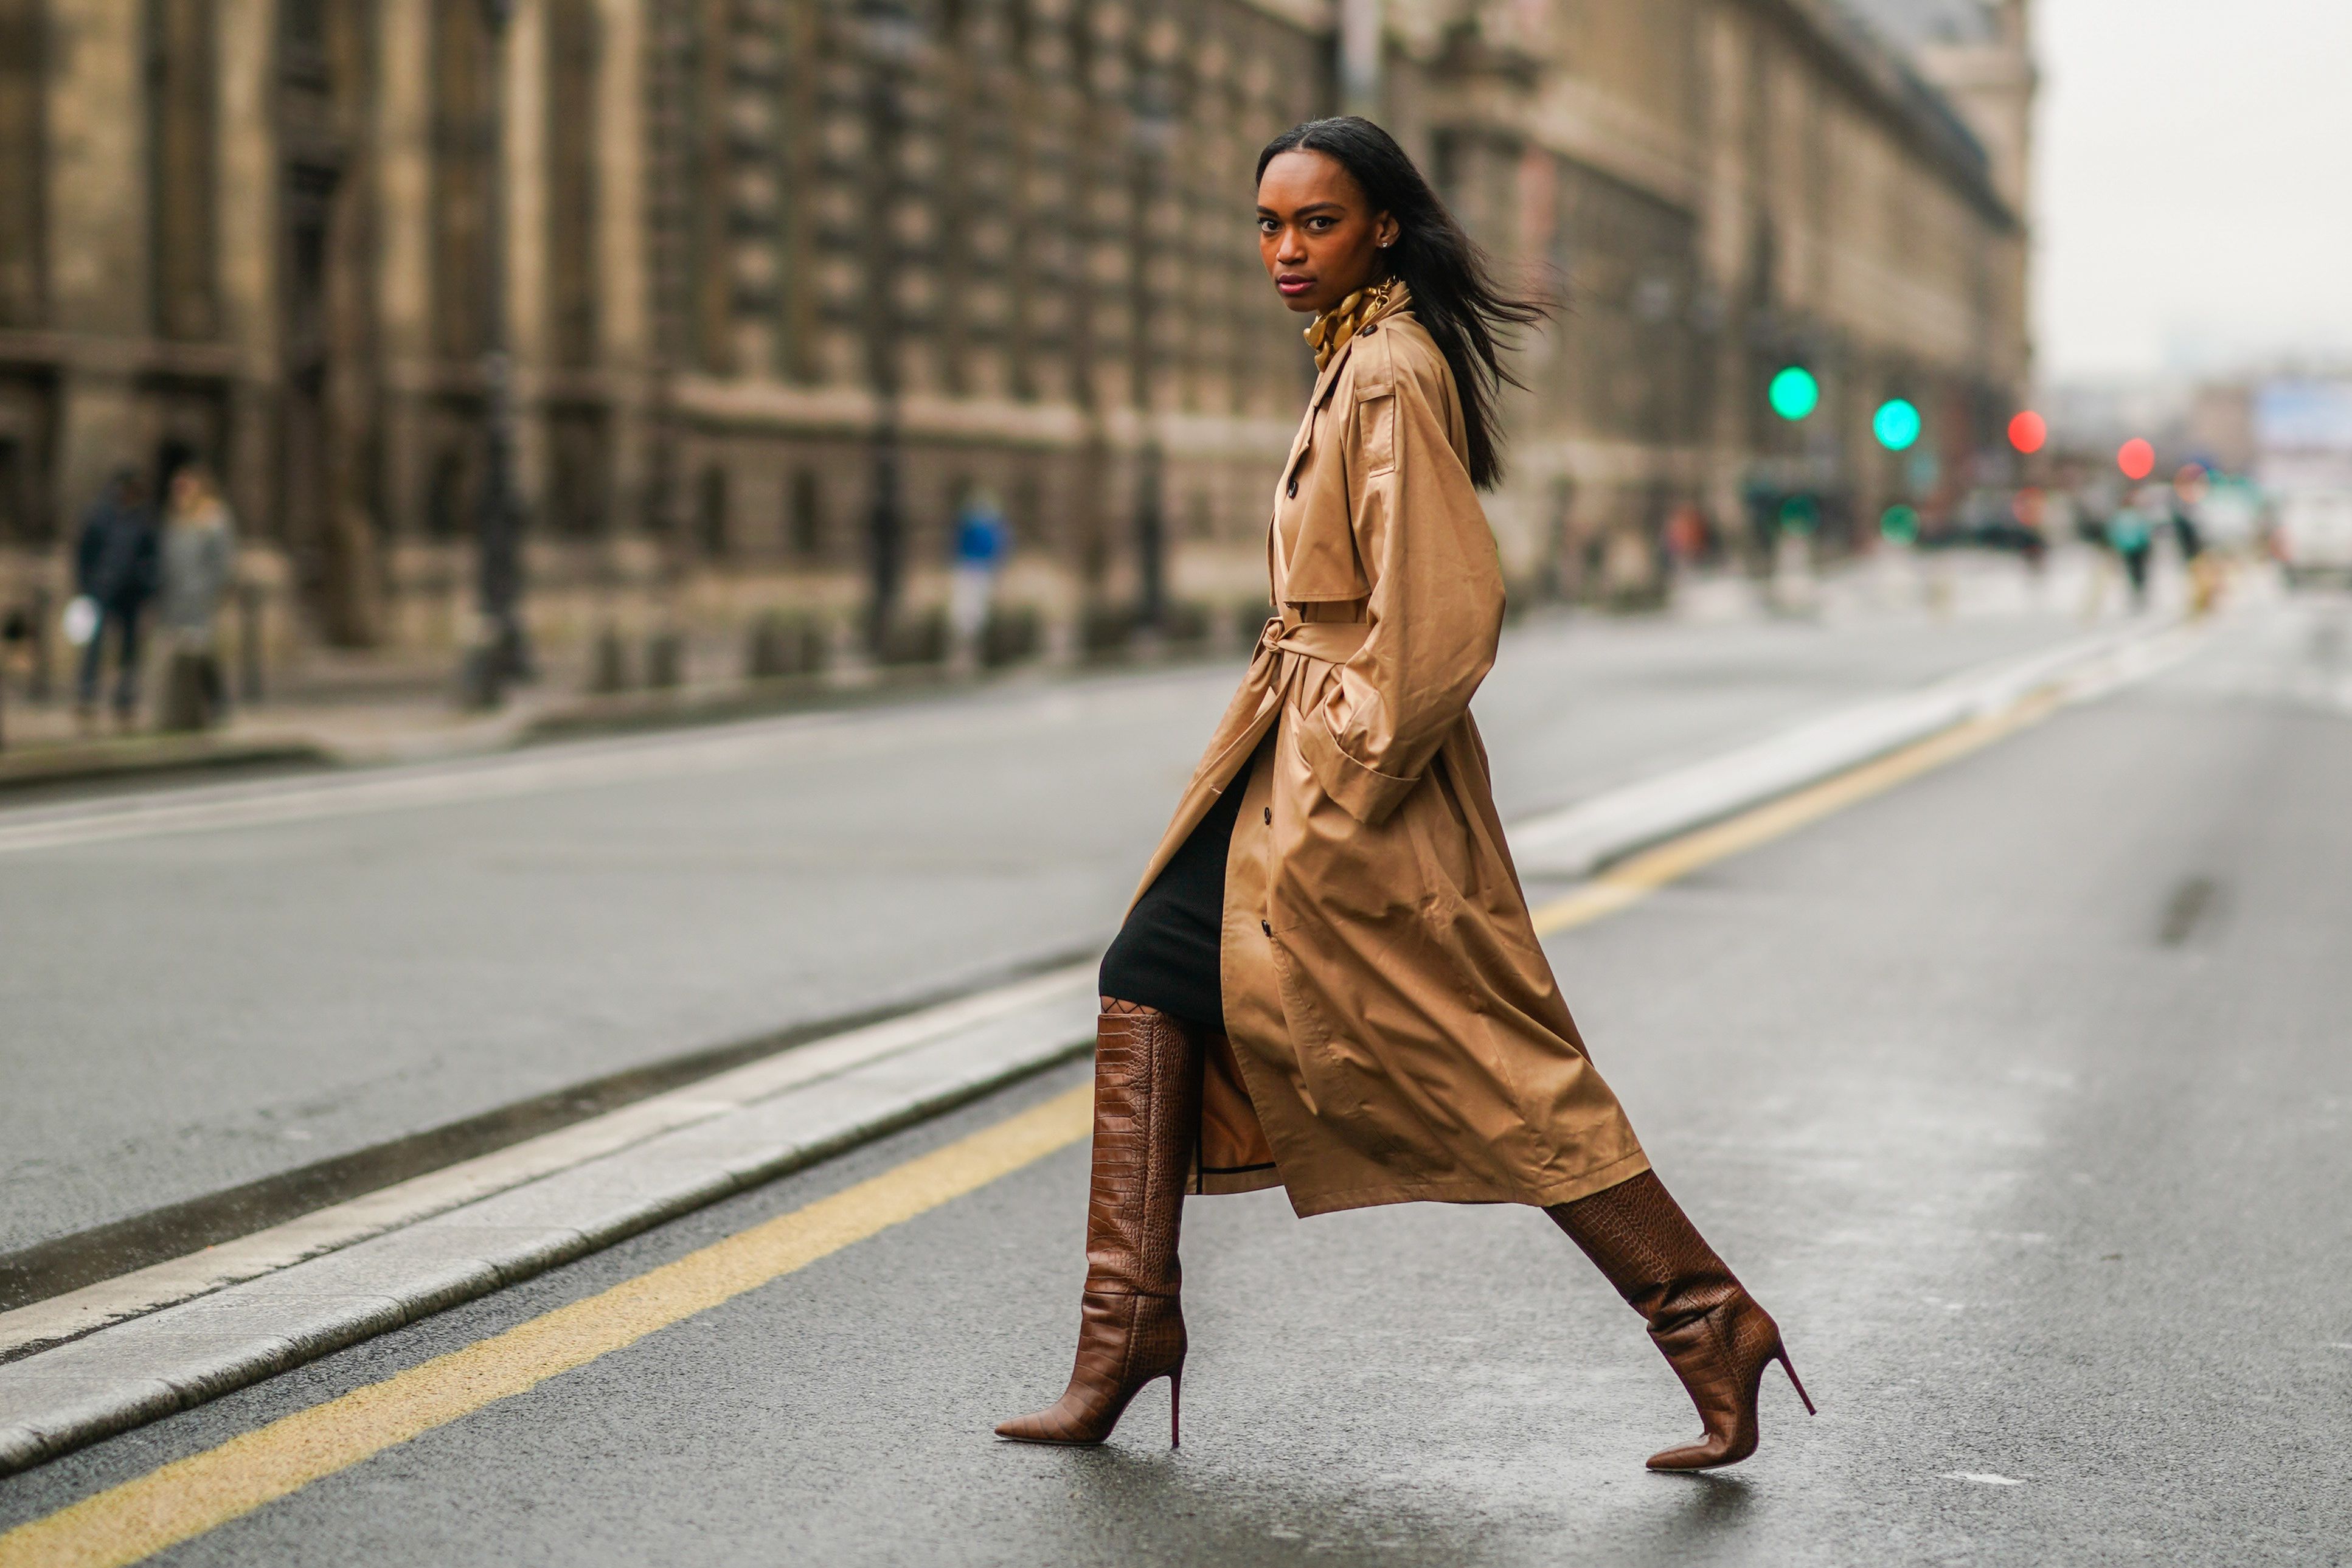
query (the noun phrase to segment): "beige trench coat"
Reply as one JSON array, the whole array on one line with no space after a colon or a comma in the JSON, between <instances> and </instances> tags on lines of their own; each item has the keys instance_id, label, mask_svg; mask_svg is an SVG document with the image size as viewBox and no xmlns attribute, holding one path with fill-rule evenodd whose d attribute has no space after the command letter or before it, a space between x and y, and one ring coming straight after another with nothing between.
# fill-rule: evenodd
<instances>
[{"instance_id":1,"label":"beige trench coat","mask_svg":"<svg viewBox=\"0 0 2352 1568\"><path fill-rule=\"evenodd\" d=\"M1278 609L1141 882L1146 889L1226 787L1245 790L1229 851L1221 963L1230 1053L1212 1054L1193 1190L1234 1193L1282 1183L1301 1215L1411 1200L1559 1204L1639 1175L1649 1164L1617 1100L1590 1062L1536 935L1491 797L1486 754L1467 707L1496 654L1505 595L1496 545L1466 469L1465 426L1452 375L1434 342L1407 310L1364 326L1325 365L1278 484L1268 548L1273 599ZM1276 742L1246 778L1239 776L1270 728Z\"/></svg>"}]
</instances>

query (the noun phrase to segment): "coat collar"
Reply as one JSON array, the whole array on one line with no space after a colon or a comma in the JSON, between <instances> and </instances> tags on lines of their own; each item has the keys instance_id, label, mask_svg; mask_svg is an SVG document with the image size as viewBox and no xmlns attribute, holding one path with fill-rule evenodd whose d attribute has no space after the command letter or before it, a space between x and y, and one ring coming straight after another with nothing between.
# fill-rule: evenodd
<instances>
[{"instance_id":1,"label":"coat collar","mask_svg":"<svg viewBox=\"0 0 2352 1568\"><path fill-rule=\"evenodd\" d=\"M1305 335L1321 358L1318 377L1308 406L1310 413L1328 394L1362 330L1375 321L1409 310L1412 303L1409 289L1399 279L1387 287L1384 292L1369 289L1351 294L1332 310L1318 317ZM1327 350L1325 341L1336 335L1337 341Z\"/></svg>"}]
</instances>

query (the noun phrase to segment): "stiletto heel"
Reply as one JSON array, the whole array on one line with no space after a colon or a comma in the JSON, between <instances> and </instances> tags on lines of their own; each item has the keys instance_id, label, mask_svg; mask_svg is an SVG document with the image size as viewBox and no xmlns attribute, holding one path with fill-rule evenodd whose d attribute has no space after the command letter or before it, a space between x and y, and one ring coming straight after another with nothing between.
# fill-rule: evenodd
<instances>
[{"instance_id":1,"label":"stiletto heel","mask_svg":"<svg viewBox=\"0 0 2352 1568\"><path fill-rule=\"evenodd\" d=\"M1810 1416L1818 1415L1815 1407L1794 1369L1793 1364L1784 1348L1779 1351L1778 1358L1793 1387L1799 1395Z\"/></svg>"},{"instance_id":2,"label":"stiletto heel","mask_svg":"<svg viewBox=\"0 0 2352 1568\"><path fill-rule=\"evenodd\" d=\"M1181 1398L1181 1365L1170 1373L1171 1390L1171 1449L1177 1448L1181 1445L1180 1426Z\"/></svg>"}]
</instances>

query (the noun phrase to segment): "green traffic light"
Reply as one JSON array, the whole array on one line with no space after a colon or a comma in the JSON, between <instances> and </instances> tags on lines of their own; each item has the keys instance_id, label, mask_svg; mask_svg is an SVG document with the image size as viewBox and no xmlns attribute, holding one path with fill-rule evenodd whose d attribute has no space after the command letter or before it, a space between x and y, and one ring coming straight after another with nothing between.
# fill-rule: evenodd
<instances>
[{"instance_id":1,"label":"green traffic light","mask_svg":"<svg viewBox=\"0 0 2352 1568\"><path fill-rule=\"evenodd\" d=\"M1876 410L1873 424L1874 434L1882 446L1891 451L1901 452L1914 445L1922 432L1923 423L1919 411L1910 401L1897 397L1885 403Z\"/></svg>"},{"instance_id":2,"label":"green traffic light","mask_svg":"<svg viewBox=\"0 0 2352 1568\"><path fill-rule=\"evenodd\" d=\"M1819 385L1812 373L1801 365L1790 365L1779 371L1771 380L1768 395L1772 410L1782 418L1791 421L1802 420L1817 407L1819 401Z\"/></svg>"}]
</instances>

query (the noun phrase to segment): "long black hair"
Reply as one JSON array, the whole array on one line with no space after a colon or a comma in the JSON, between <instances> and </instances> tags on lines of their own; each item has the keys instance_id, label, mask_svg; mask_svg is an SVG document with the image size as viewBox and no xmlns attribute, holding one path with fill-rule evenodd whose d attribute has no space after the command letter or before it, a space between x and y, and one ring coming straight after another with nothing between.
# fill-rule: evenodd
<instances>
[{"instance_id":1,"label":"long black hair","mask_svg":"<svg viewBox=\"0 0 2352 1568\"><path fill-rule=\"evenodd\" d=\"M1525 385L1504 366L1500 353L1515 330L1532 326L1549 316L1547 303L1509 294L1496 280L1488 258L1451 214L1410 157L1388 132L1368 119L1344 115L1301 123L1274 138L1259 154L1255 174L1260 180L1272 159L1290 151L1327 153L1349 172L1376 214L1385 212L1397 221L1401 233L1387 252L1391 272L1410 289L1412 309L1443 353L1453 373L1467 427L1470 476L1478 489L1491 489L1503 476L1501 442L1495 405L1501 384Z\"/></svg>"}]
</instances>

